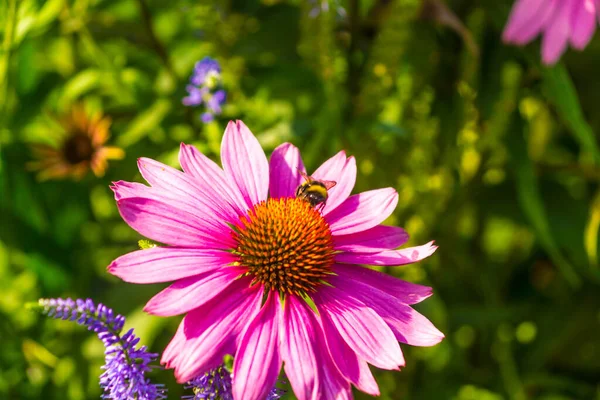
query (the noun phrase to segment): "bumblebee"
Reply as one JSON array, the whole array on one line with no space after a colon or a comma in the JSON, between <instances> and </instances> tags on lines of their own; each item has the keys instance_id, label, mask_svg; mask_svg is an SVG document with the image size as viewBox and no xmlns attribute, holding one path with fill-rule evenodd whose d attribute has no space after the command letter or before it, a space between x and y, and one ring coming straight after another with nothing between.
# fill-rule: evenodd
<instances>
[{"instance_id":1,"label":"bumblebee","mask_svg":"<svg viewBox=\"0 0 600 400\"><path fill-rule=\"evenodd\" d=\"M303 199L310 203L315 208L319 207L322 210L326 203L328 196L327 191L336 185L336 181L317 180L307 175L306 173L299 171L305 181L303 184L299 185L296 191L296 197Z\"/></svg>"}]
</instances>

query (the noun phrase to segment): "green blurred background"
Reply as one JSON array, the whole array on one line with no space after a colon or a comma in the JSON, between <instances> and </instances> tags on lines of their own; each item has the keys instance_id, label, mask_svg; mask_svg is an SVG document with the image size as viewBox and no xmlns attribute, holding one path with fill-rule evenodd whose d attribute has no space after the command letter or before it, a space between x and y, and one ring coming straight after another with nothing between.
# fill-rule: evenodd
<instances>
[{"instance_id":1,"label":"green blurred background","mask_svg":"<svg viewBox=\"0 0 600 400\"><path fill-rule=\"evenodd\" d=\"M375 371L384 399L498 400L503 399L600 399L600 272L597 255L600 214L598 133L600 129L600 39L597 35L584 52L568 51L559 64L551 68L541 66L538 41L522 49L503 45L499 38L513 1L450 0L446 2L411 0L286 1L114 0L1 0L0 23L3 39L0 66L0 399L94 399L100 396L98 381L104 350L95 336L76 324L45 319L24 309L24 304L42 297L90 297L127 316L128 323L154 352L163 351L180 319L151 317L140 311L146 301L164 285L133 285L120 282L105 271L112 259L137 248L140 237L121 220L108 185L115 180L141 181L135 159L144 155L176 166L179 142L192 143L217 160L222 132L229 119L243 119L268 151L288 140L301 148L309 172L342 148L356 157L359 169L356 192L392 185L400 194L399 206L388 223L403 226L412 235L410 245L435 239L440 248L434 256L416 265L387 269L405 280L433 286L435 295L417 307L447 335L444 341L433 349L403 346L408 364L402 372ZM81 103L112 118L110 145L123 147L127 158L111 162L104 178L88 173L83 180L40 181L25 165L32 160L31 144L49 141L57 127L52 118ZM220 60L228 99L222 115L207 125L199 120L200 111L180 104L194 63L206 55ZM183 394L169 371L154 371L152 380L168 383L173 400Z\"/></svg>"}]
</instances>

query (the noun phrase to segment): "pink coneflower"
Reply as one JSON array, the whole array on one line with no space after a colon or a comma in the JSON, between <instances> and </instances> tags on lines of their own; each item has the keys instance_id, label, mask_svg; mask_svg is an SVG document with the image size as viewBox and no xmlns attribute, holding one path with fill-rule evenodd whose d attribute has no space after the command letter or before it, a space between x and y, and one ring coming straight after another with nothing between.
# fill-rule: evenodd
<instances>
[{"instance_id":1,"label":"pink coneflower","mask_svg":"<svg viewBox=\"0 0 600 400\"><path fill-rule=\"evenodd\" d=\"M596 0L517 0L513 7L503 34L503 40L508 43L513 43L519 45L524 45L534 39L538 34L542 33L542 59L545 64L553 64L557 62L569 43L576 49L581 50L587 46L596 29L596 18L600 18L600 7Z\"/></svg>"},{"instance_id":2,"label":"pink coneflower","mask_svg":"<svg viewBox=\"0 0 600 400\"><path fill-rule=\"evenodd\" d=\"M282 365L298 399L351 399L350 383L366 393L376 395L380 392L367 364L395 371L406 364L398 342L430 347L445 337L424 317L409 306L432 295L431 288L402 281L359 265L401 265L416 262L432 254L436 248L431 242L421 246L397 250L409 237L402 228L380 225L393 211L397 203L397 191L387 188L350 195L356 180L356 160L340 151L312 174L313 179L335 181L325 207L312 207L308 201L294 196L297 187L304 182L305 169L298 149L287 142L275 149L269 162L257 140L241 121L229 123L223 138L221 153L223 169L192 147L182 143L179 157L183 172L149 159L139 159L139 168L150 187L138 183L116 182L113 187L121 215L128 224L141 234L166 246L133 252L116 259L109 267L110 272L129 282L138 283L175 282L150 300L144 309L149 313L162 316L186 314L162 358L164 365L174 369L178 382L186 382L222 364L224 355L234 355L233 392L235 400L264 399L278 378Z\"/></svg>"}]
</instances>

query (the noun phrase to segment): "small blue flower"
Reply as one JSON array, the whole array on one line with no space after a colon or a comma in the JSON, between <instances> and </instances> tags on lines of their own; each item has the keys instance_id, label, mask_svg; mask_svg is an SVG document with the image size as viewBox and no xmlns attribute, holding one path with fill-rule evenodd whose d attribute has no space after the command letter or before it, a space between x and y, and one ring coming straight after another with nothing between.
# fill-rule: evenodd
<instances>
[{"instance_id":1,"label":"small blue flower","mask_svg":"<svg viewBox=\"0 0 600 400\"><path fill-rule=\"evenodd\" d=\"M277 400L281 398L285 393L285 391L281 389L277 388L273 388L269 394L268 395L266 400Z\"/></svg>"},{"instance_id":2,"label":"small blue flower","mask_svg":"<svg viewBox=\"0 0 600 400\"><path fill-rule=\"evenodd\" d=\"M197 86L206 86L213 89L215 82L216 84L220 80L221 68L219 63L215 60L209 57L205 57L205 58L195 64L194 73L191 78L191 83Z\"/></svg>"},{"instance_id":3,"label":"small blue flower","mask_svg":"<svg viewBox=\"0 0 600 400\"><path fill-rule=\"evenodd\" d=\"M225 102L226 98L226 92L222 88L221 68L217 61L207 56L195 65L193 73L190 79L190 84L185 87L188 94L182 101L185 106L197 106L204 105L206 110L201 116L202 121L206 123L212 121L215 115L219 115L222 111L222 106Z\"/></svg>"},{"instance_id":4,"label":"small blue flower","mask_svg":"<svg viewBox=\"0 0 600 400\"><path fill-rule=\"evenodd\" d=\"M187 384L184 388L191 389L195 394L182 397L182 399L197 400L213 399L226 400L233 400L231 376L225 367L221 366L195 378Z\"/></svg>"},{"instance_id":5,"label":"small blue flower","mask_svg":"<svg viewBox=\"0 0 600 400\"><path fill-rule=\"evenodd\" d=\"M95 305L91 299L84 300L80 299L40 299L39 304L42 313L53 318L74 321L97 333L105 347L105 364L102 368L104 371L100 377L100 385L104 391L102 399L125 400L135 399L140 400L158 400L166 398L166 391L162 385L152 383L145 377L145 373L151 370L150 364L156 360L157 354L147 352L146 345L136 349L140 339L134 335L132 329L121 335L125 320L122 315L115 315L111 309L102 304Z\"/></svg>"},{"instance_id":6,"label":"small blue flower","mask_svg":"<svg viewBox=\"0 0 600 400\"><path fill-rule=\"evenodd\" d=\"M189 400L233 400L231 375L225 366L220 366L202 375L195 378L184 387L193 390L194 394L182 397L182 399ZM278 400L285 392L278 388L273 388L265 400Z\"/></svg>"},{"instance_id":7,"label":"small blue flower","mask_svg":"<svg viewBox=\"0 0 600 400\"><path fill-rule=\"evenodd\" d=\"M336 12L336 17L339 19L344 19L346 16L346 10L339 4L342 3L338 0L308 0L312 7L309 13L310 18L315 18L321 14L329 12L331 6Z\"/></svg>"}]
</instances>

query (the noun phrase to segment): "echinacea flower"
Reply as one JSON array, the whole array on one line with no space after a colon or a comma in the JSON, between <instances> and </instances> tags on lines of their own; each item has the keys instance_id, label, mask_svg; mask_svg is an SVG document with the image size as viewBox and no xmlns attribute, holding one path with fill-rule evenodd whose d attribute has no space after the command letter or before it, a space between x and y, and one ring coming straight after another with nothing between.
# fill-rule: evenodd
<instances>
[{"instance_id":1,"label":"echinacea flower","mask_svg":"<svg viewBox=\"0 0 600 400\"><path fill-rule=\"evenodd\" d=\"M431 288L407 282L360 265L396 266L417 262L437 250L433 243L397 250L409 237L402 228L382 225L397 205L397 193L392 187L351 195L356 179L356 161L341 151L312 173L312 179L335 181L324 207L312 207L308 201L295 197L295 191L304 181L305 169L298 149L289 143L276 147L268 161L258 141L241 121L229 122L222 141L221 158L223 169L192 146L181 144L179 159L183 172L148 158L141 158L138 163L142 175L149 185L119 181L112 186L122 218L140 234L165 245L126 254L109 264L108 271L128 282L139 283L175 282L152 298L144 310L159 317L186 314L160 360L169 368L174 368L176 380L183 383L222 364L224 355L233 354L232 391L235 400L264 400L276 381L282 366L296 396L299 400L351 398L351 385L376 396L380 392L367 364L396 371L406 364L398 342L421 346L432 346L445 336L410 306L432 295Z\"/></svg>"},{"instance_id":2,"label":"echinacea flower","mask_svg":"<svg viewBox=\"0 0 600 400\"><path fill-rule=\"evenodd\" d=\"M105 365L102 367L104 371L100 377L100 385L104 392L101 398L117 400L128 400L132 399L145 400L157 400L166 398L165 389L159 384L153 384L145 375L151 368L150 364L155 361L158 355L147 351L146 346L137 347L140 339L135 336L132 329L121 335L126 318L121 315L115 315L113 310L102 304L95 305L91 299L84 300L80 299L40 299L38 305L40 312L53 318L73 321L85 326L96 333L105 346Z\"/></svg>"},{"instance_id":3,"label":"echinacea flower","mask_svg":"<svg viewBox=\"0 0 600 400\"><path fill-rule=\"evenodd\" d=\"M56 133L58 145L38 144L32 145L32 151L38 160L29 163L29 168L33 170L39 170L38 179L43 180L71 177L75 179L81 179L91 169L97 177L104 175L109 159L123 159L124 151L117 147L105 146L109 136L110 119L98 112L92 115L88 114L82 105L75 105L68 116L58 119L65 131Z\"/></svg>"},{"instance_id":4,"label":"echinacea flower","mask_svg":"<svg viewBox=\"0 0 600 400\"><path fill-rule=\"evenodd\" d=\"M190 83L186 88L188 95L182 100L183 104L187 106L197 106L204 105L206 110L201 116L202 121L206 123L212 121L215 115L219 115L222 111L222 106L225 102L226 98L226 92L222 88L221 67L217 61L209 57L208 56L196 63L193 73L190 79Z\"/></svg>"},{"instance_id":5,"label":"echinacea flower","mask_svg":"<svg viewBox=\"0 0 600 400\"><path fill-rule=\"evenodd\" d=\"M503 33L503 40L507 43L512 43L518 45L524 45L533 40L538 34L542 34L542 59L545 64L552 64L556 63L569 44L580 51L585 48L591 39L596 29L597 19L600 20L600 4L594 0L517 0L512 9Z\"/></svg>"},{"instance_id":6,"label":"echinacea flower","mask_svg":"<svg viewBox=\"0 0 600 400\"><path fill-rule=\"evenodd\" d=\"M192 390L195 395L185 396L181 399L190 400L233 400L231 374L223 365L195 378L185 387ZM281 389L273 388L266 397L266 400L277 400L285 393Z\"/></svg>"}]
</instances>

